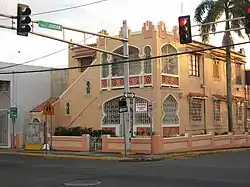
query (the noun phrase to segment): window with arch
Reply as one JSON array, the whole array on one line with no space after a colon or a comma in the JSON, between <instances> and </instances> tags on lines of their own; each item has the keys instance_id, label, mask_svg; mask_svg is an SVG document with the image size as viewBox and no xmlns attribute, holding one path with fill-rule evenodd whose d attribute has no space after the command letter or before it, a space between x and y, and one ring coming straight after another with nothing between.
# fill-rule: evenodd
<instances>
[{"instance_id":1,"label":"window with arch","mask_svg":"<svg viewBox=\"0 0 250 187\"><path fill-rule=\"evenodd\" d=\"M150 59L148 59L144 61L144 73L148 74L151 73L152 73L152 60ZM146 46L144 49L145 58L147 58L151 57L151 48L150 46Z\"/></svg>"},{"instance_id":2,"label":"window with arch","mask_svg":"<svg viewBox=\"0 0 250 187\"><path fill-rule=\"evenodd\" d=\"M162 73L164 73L174 75L178 75L178 65L179 67L178 60L178 56L169 56L171 57L166 57L161 59L162 65ZM163 55L172 54L176 54L178 52L171 44L168 44L164 45L161 49L161 54Z\"/></svg>"},{"instance_id":3,"label":"window with arch","mask_svg":"<svg viewBox=\"0 0 250 187\"><path fill-rule=\"evenodd\" d=\"M137 75L141 73L141 61L135 61L137 62L133 62L129 63L129 74L132 75ZM140 52L138 48L131 46L129 48L129 60L136 60L140 59L139 54Z\"/></svg>"},{"instance_id":4,"label":"window with arch","mask_svg":"<svg viewBox=\"0 0 250 187\"><path fill-rule=\"evenodd\" d=\"M178 112L179 108L178 103L174 96L170 94L165 99L163 103L163 124L166 125L179 125L179 119Z\"/></svg>"},{"instance_id":5,"label":"window with arch","mask_svg":"<svg viewBox=\"0 0 250 187\"><path fill-rule=\"evenodd\" d=\"M112 99L105 102L103 106L103 112L102 125L120 125L121 121L120 120L120 115L119 110L118 103L121 97L122 96L118 96L118 97ZM133 101L131 98L130 107L131 107L130 109L131 119L132 121L134 116L135 118L134 124L140 124L138 125L145 124L150 124L150 118L147 113L134 113L135 109L135 106L133 105ZM136 97L135 99L135 103L148 103L148 100L144 99L145 98Z\"/></svg>"},{"instance_id":6,"label":"window with arch","mask_svg":"<svg viewBox=\"0 0 250 187\"><path fill-rule=\"evenodd\" d=\"M118 64L112 64L112 76L115 77L120 76L124 76L124 64L118 62L122 62L124 60L120 57L112 55L112 63L116 63ZM141 63L140 61L138 62L134 62L129 64L129 71L130 75L135 75L140 74L141 70ZM140 52L138 48L131 46L129 46L129 59L132 60L140 59L139 54ZM123 47L120 47L112 52L119 54L123 54Z\"/></svg>"},{"instance_id":7,"label":"window with arch","mask_svg":"<svg viewBox=\"0 0 250 187\"><path fill-rule=\"evenodd\" d=\"M108 64L108 57L107 53L102 53L101 58L101 63L106 65L102 66L102 78L107 78L109 75L109 66L105 64Z\"/></svg>"},{"instance_id":8,"label":"window with arch","mask_svg":"<svg viewBox=\"0 0 250 187\"><path fill-rule=\"evenodd\" d=\"M37 118L33 118L32 122L35 123L40 123L40 120Z\"/></svg>"},{"instance_id":9,"label":"window with arch","mask_svg":"<svg viewBox=\"0 0 250 187\"><path fill-rule=\"evenodd\" d=\"M86 93L87 95L91 93L91 82L90 81L86 81L85 85Z\"/></svg>"}]
</instances>

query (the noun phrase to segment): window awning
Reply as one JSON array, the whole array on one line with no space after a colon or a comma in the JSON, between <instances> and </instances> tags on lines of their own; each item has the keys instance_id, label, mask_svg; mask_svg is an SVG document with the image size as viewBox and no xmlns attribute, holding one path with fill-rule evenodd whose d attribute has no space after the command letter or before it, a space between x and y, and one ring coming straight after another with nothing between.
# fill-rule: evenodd
<instances>
[{"instance_id":1,"label":"window awning","mask_svg":"<svg viewBox=\"0 0 250 187\"><path fill-rule=\"evenodd\" d=\"M193 98L196 99L194 98L201 99L206 99L207 97L204 93L200 93L190 92L188 95L189 98Z\"/></svg>"}]
</instances>

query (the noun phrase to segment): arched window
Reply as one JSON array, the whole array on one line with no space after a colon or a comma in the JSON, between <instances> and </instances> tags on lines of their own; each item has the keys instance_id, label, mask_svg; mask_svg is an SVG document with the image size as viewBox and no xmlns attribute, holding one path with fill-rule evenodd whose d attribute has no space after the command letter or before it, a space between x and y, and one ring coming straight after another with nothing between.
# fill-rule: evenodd
<instances>
[{"instance_id":1,"label":"arched window","mask_svg":"<svg viewBox=\"0 0 250 187\"><path fill-rule=\"evenodd\" d=\"M137 62L133 62L129 63L129 74L132 75L137 75L141 73L141 61L135 61ZM140 59L139 54L140 52L138 48L130 46L129 49L129 60L135 60Z\"/></svg>"},{"instance_id":2,"label":"arched window","mask_svg":"<svg viewBox=\"0 0 250 187\"><path fill-rule=\"evenodd\" d=\"M90 81L86 81L85 85L86 93L87 95L91 93L91 85Z\"/></svg>"},{"instance_id":3,"label":"arched window","mask_svg":"<svg viewBox=\"0 0 250 187\"><path fill-rule=\"evenodd\" d=\"M102 65L102 78L107 78L109 75L109 66L108 65L104 65L103 67ZM104 64L108 64L108 55L105 53L103 53L101 57L101 63Z\"/></svg>"},{"instance_id":4,"label":"arched window","mask_svg":"<svg viewBox=\"0 0 250 187\"><path fill-rule=\"evenodd\" d=\"M152 60L150 59L148 59L144 61L144 73L148 74L151 73L152 73ZM145 58L147 58L151 57L151 48L150 46L146 46L144 49Z\"/></svg>"},{"instance_id":5,"label":"arched window","mask_svg":"<svg viewBox=\"0 0 250 187\"><path fill-rule=\"evenodd\" d=\"M177 100L175 99L173 95L170 94L167 98L166 97L163 103L163 121L162 121L164 125L178 125L179 123L178 108L179 108Z\"/></svg>"},{"instance_id":6,"label":"arched window","mask_svg":"<svg viewBox=\"0 0 250 187\"><path fill-rule=\"evenodd\" d=\"M40 123L40 120L37 118L33 118L33 121L31 122L36 123Z\"/></svg>"},{"instance_id":7,"label":"arched window","mask_svg":"<svg viewBox=\"0 0 250 187\"><path fill-rule=\"evenodd\" d=\"M112 65L112 76L115 77L120 76L124 76L124 64L118 62L122 62L124 60L120 57L116 56L112 56L112 63L117 63ZM141 70L141 62L133 62L129 64L130 74L131 75L136 75L140 74ZM131 46L129 46L129 59L132 60L140 59L139 54L140 52L138 48ZM114 51L112 52L119 54L123 54L123 47L120 47Z\"/></svg>"},{"instance_id":8,"label":"arched window","mask_svg":"<svg viewBox=\"0 0 250 187\"><path fill-rule=\"evenodd\" d=\"M164 73L174 75L178 75L178 56L169 56L171 57L166 57L161 59L162 65L162 73ZM161 49L161 54L163 55L172 54L176 54L178 52L171 44L168 44L164 45Z\"/></svg>"}]
</instances>

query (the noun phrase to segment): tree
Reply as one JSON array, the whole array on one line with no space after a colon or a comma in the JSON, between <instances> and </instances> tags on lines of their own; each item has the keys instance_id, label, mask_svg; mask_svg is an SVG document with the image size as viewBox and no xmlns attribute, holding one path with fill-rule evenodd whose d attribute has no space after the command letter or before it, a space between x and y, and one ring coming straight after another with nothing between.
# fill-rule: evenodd
<instances>
[{"instance_id":1,"label":"tree","mask_svg":"<svg viewBox=\"0 0 250 187\"><path fill-rule=\"evenodd\" d=\"M195 12L194 21L200 24L203 24L217 21L221 19L224 14L226 19L236 18L245 16L245 9L249 4L249 0L204 0L196 7ZM232 96L231 70L231 57L230 50L235 47L226 47L226 74L227 86L228 120L228 128L229 132L233 131ZM210 37L207 33L211 32L216 32L217 24L213 23L213 24L202 25L200 28L200 32L202 37L202 41L205 43L209 42ZM239 20L235 20L227 21L225 25L225 30L227 30L244 26L244 18ZM222 41L222 45L229 45L234 44L232 36L230 31L226 31L223 37ZM240 38L244 38L241 30L235 31Z\"/></svg>"}]
</instances>

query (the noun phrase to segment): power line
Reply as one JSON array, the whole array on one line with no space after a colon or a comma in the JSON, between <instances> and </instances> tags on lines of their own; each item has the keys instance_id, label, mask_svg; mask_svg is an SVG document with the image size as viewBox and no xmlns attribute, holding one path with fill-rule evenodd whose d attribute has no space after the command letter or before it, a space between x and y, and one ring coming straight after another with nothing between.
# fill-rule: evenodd
<instances>
[{"instance_id":1,"label":"power line","mask_svg":"<svg viewBox=\"0 0 250 187\"><path fill-rule=\"evenodd\" d=\"M33 16L34 16L47 14L59 12L65 11L69 10L83 7L91 5L97 4L108 1L110 0L100 0L98 1L97 1L85 4L73 6L64 8L58 9L47 11L36 13L30 15ZM0 19L1 20L6 20L11 18L3 18L5 19Z\"/></svg>"},{"instance_id":2,"label":"power line","mask_svg":"<svg viewBox=\"0 0 250 187\"><path fill-rule=\"evenodd\" d=\"M27 61L17 64L10 65L8 66L0 67L0 70L5 69L6 69L22 65L30 63L36 61L46 58L50 56L52 56L59 53L64 51L68 49L70 47L66 47L68 48L61 49L57 51L50 53L40 57ZM79 42L77 43L81 43L95 36L91 36L87 38L86 39ZM9 63L11 62L3 62L5 63ZM4 61L0 61L1 62L2 62Z\"/></svg>"},{"instance_id":3,"label":"power line","mask_svg":"<svg viewBox=\"0 0 250 187\"><path fill-rule=\"evenodd\" d=\"M146 60L150 60L167 57L176 56L180 55L197 53L205 51L219 49L234 46L246 44L250 43L250 41L246 41L248 42L243 42L234 44L226 45L215 47L211 47L204 49L190 51L164 55L149 57L140 59L130 60L125 60L118 62L103 64L97 64L84 66L80 66L64 68L53 68L41 70L22 71L4 72L0 72L0 74L17 74L34 73L45 72L56 71L69 70L83 68L88 68L104 66L114 65L121 64L129 62L130 63L142 61Z\"/></svg>"}]
</instances>

